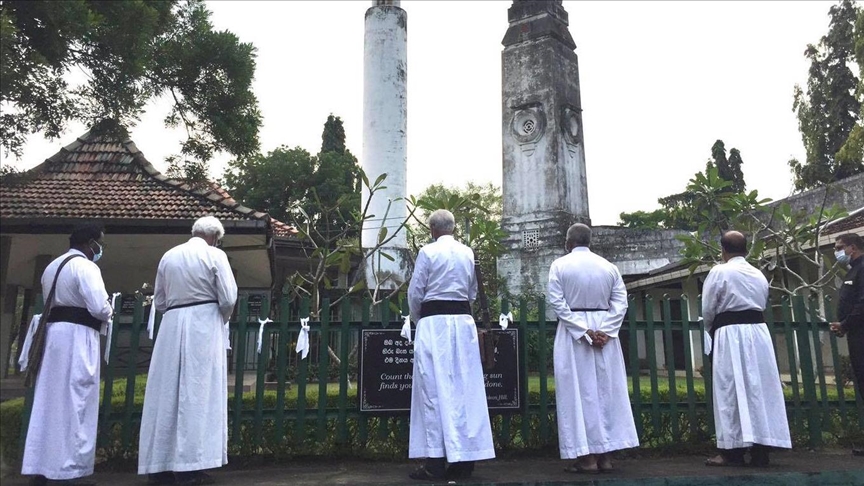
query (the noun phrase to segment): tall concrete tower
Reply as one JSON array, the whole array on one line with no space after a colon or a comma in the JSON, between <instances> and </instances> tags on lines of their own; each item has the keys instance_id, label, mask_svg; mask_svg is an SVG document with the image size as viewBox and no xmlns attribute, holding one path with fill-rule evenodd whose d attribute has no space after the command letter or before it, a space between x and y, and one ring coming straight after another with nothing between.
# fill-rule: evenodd
<instances>
[{"instance_id":1,"label":"tall concrete tower","mask_svg":"<svg viewBox=\"0 0 864 486\"><path fill-rule=\"evenodd\" d=\"M399 7L399 0L378 0L366 11L364 46L364 97L362 166L371 184L381 175L386 173L385 189L374 193L367 214L375 216L364 222L361 241L364 248L375 248L384 227L388 238L397 234L381 251L375 253L368 261L366 271L367 284L371 287L377 284L382 288L393 288L407 279L407 247L405 231L396 231L408 215L406 203L407 188L407 13ZM369 190L364 187L361 204L369 200ZM394 259L386 258L381 252Z\"/></svg>"},{"instance_id":2,"label":"tall concrete tower","mask_svg":"<svg viewBox=\"0 0 864 486\"><path fill-rule=\"evenodd\" d=\"M578 65L574 42L568 30L568 16L560 0L515 0L508 11L509 27L503 40L502 64L503 140L503 209L502 226L507 235L505 242L506 252L498 261L498 274L506 279L510 291L519 294L530 291L546 293L548 270L553 260L563 255L566 229L574 222L590 223L585 165Z\"/></svg>"}]
</instances>

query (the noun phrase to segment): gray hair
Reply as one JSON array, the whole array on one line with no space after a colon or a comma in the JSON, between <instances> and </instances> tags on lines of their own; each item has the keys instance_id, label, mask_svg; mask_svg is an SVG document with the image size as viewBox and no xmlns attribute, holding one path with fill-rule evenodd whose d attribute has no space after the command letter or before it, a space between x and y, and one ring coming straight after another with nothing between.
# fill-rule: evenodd
<instances>
[{"instance_id":1,"label":"gray hair","mask_svg":"<svg viewBox=\"0 0 864 486\"><path fill-rule=\"evenodd\" d=\"M222 239L225 233L224 227L216 217L212 216L204 216L195 221L192 228L192 235L197 236L201 235L208 236L216 236L217 240Z\"/></svg>"},{"instance_id":2,"label":"gray hair","mask_svg":"<svg viewBox=\"0 0 864 486\"><path fill-rule=\"evenodd\" d=\"M589 247L590 245L592 232L588 225L577 223L570 226L566 234L566 243L570 248L581 247Z\"/></svg>"},{"instance_id":3,"label":"gray hair","mask_svg":"<svg viewBox=\"0 0 864 486\"><path fill-rule=\"evenodd\" d=\"M449 211L445 209L438 209L431 214L428 219L430 230L439 234L452 234L455 228L455 219L453 214Z\"/></svg>"}]
</instances>

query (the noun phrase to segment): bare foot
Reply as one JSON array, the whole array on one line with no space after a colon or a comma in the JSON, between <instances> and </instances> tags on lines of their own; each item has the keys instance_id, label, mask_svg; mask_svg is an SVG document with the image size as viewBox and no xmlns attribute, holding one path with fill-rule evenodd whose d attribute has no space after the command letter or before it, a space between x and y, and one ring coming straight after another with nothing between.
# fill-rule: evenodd
<instances>
[{"instance_id":1,"label":"bare foot","mask_svg":"<svg viewBox=\"0 0 864 486\"><path fill-rule=\"evenodd\" d=\"M599 456L597 463L599 469L603 472L613 472L614 468L612 461L609 454L603 454Z\"/></svg>"}]
</instances>

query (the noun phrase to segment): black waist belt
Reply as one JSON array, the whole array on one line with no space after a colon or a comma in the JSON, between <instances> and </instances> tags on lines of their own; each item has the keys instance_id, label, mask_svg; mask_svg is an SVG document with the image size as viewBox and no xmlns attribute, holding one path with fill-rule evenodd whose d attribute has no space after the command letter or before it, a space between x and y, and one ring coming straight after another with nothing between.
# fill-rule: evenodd
<instances>
[{"instance_id":1,"label":"black waist belt","mask_svg":"<svg viewBox=\"0 0 864 486\"><path fill-rule=\"evenodd\" d=\"M593 312L608 311L608 309L604 308L571 308L570 310L574 312Z\"/></svg>"},{"instance_id":2,"label":"black waist belt","mask_svg":"<svg viewBox=\"0 0 864 486\"><path fill-rule=\"evenodd\" d=\"M200 301L174 305L167 308L165 312L171 311L171 310L183 308L196 306L215 303L218 304L218 300L208 300L204 301Z\"/></svg>"},{"instance_id":3,"label":"black waist belt","mask_svg":"<svg viewBox=\"0 0 864 486\"><path fill-rule=\"evenodd\" d=\"M745 310L743 311L729 311L718 313L712 324L712 328L710 334L713 340L716 330L722 327L730 325L747 324L757 324L765 322L763 311L757 310Z\"/></svg>"},{"instance_id":4,"label":"black waist belt","mask_svg":"<svg viewBox=\"0 0 864 486\"><path fill-rule=\"evenodd\" d=\"M66 306L55 306L50 309L46 322L50 323L55 322L69 322L85 326L98 331L101 327L102 322L98 319L92 316L86 308Z\"/></svg>"},{"instance_id":5,"label":"black waist belt","mask_svg":"<svg viewBox=\"0 0 864 486\"><path fill-rule=\"evenodd\" d=\"M432 301L427 301L422 303L421 307L420 316L421 318L438 315L471 315L471 309L469 301L434 300Z\"/></svg>"}]
</instances>

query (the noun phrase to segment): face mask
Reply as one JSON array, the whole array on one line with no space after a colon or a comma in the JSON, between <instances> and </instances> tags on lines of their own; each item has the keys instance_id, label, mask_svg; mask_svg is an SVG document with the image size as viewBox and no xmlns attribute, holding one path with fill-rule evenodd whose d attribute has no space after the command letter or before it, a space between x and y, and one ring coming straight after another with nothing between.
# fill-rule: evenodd
<instances>
[{"instance_id":1,"label":"face mask","mask_svg":"<svg viewBox=\"0 0 864 486\"><path fill-rule=\"evenodd\" d=\"M850 257L845 252L845 250L835 251L835 256L837 260L838 263L842 265L848 265L850 261Z\"/></svg>"},{"instance_id":2,"label":"face mask","mask_svg":"<svg viewBox=\"0 0 864 486\"><path fill-rule=\"evenodd\" d=\"M98 242L94 241L99 248L98 254L94 252L94 255L92 260L94 263L98 261L102 256L103 252L102 247Z\"/></svg>"}]
</instances>

